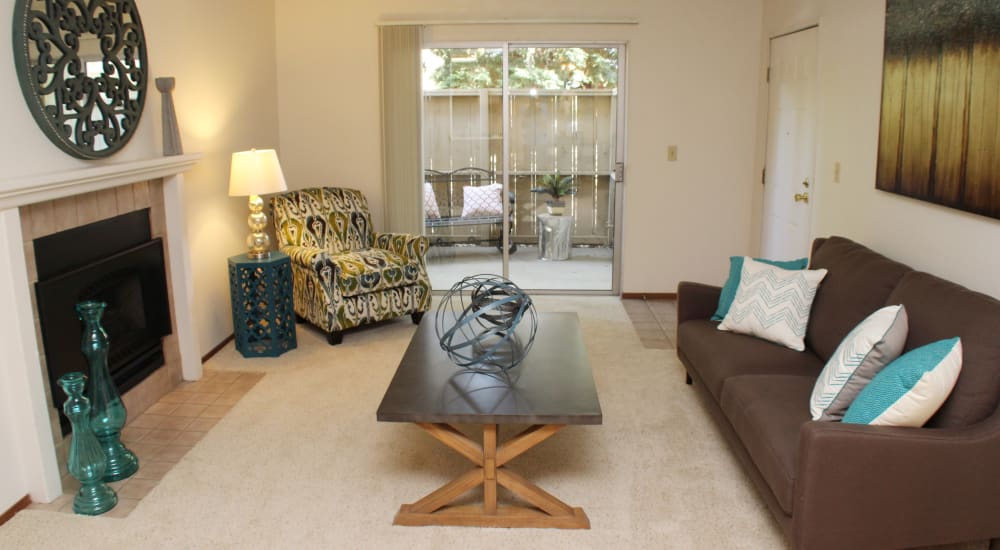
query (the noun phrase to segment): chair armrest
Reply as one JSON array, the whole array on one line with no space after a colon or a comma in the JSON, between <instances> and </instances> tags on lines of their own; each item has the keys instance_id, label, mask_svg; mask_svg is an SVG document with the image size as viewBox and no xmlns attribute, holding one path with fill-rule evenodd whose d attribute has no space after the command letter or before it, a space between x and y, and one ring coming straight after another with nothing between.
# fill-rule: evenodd
<instances>
[{"instance_id":1,"label":"chair armrest","mask_svg":"<svg viewBox=\"0 0 1000 550\"><path fill-rule=\"evenodd\" d=\"M280 246L280 250L289 256L292 264L296 267L302 267L312 269L318 273L321 266L328 265L335 269L338 267L329 258L329 251L321 248L295 245Z\"/></svg>"},{"instance_id":2,"label":"chair armrest","mask_svg":"<svg viewBox=\"0 0 1000 550\"><path fill-rule=\"evenodd\" d=\"M398 254L408 260L417 259L422 266L425 260L425 256L431 242L425 237L416 235L400 233L386 233L374 232L374 246Z\"/></svg>"},{"instance_id":3,"label":"chair armrest","mask_svg":"<svg viewBox=\"0 0 1000 550\"><path fill-rule=\"evenodd\" d=\"M721 293L721 287L686 281L678 283L678 299L677 304L678 324L688 320L699 319L709 319L715 312L718 306L719 297Z\"/></svg>"},{"instance_id":4,"label":"chair armrest","mask_svg":"<svg viewBox=\"0 0 1000 550\"><path fill-rule=\"evenodd\" d=\"M793 513L793 543L796 548L907 547L1000 537L1000 476L995 475L1000 459L1000 413L992 417L972 427L952 429L883 427L831 422L805 422L801 428Z\"/></svg>"},{"instance_id":5,"label":"chair armrest","mask_svg":"<svg viewBox=\"0 0 1000 550\"><path fill-rule=\"evenodd\" d=\"M302 270L310 277L315 278L316 283L330 299L339 298L337 282L340 267L330 259L330 251L321 248L291 245L281 246L281 251L287 254L290 258L293 271Z\"/></svg>"}]
</instances>

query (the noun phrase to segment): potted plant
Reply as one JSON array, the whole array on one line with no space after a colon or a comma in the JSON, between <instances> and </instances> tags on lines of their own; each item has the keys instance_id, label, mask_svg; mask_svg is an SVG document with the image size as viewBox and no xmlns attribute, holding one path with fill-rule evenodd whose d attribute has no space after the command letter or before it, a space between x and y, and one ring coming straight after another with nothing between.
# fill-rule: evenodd
<instances>
[{"instance_id":1,"label":"potted plant","mask_svg":"<svg viewBox=\"0 0 1000 550\"><path fill-rule=\"evenodd\" d=\"M574 195L577 191L577 187L573 181L573 176L561 176L558 172L544 176L541 180L539 186L531 189L531 192L538 193L546 193L551 196L551 200L546 201L548 212L553 215L562 215L565 205L565 201L561 200L563 196Z\"/></svg>"}]
</instances>

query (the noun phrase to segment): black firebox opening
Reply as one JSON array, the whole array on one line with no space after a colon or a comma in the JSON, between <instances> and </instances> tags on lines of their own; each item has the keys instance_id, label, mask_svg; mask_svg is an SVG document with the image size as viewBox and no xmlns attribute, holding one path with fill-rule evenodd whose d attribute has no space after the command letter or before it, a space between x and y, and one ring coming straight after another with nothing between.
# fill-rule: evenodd
<instances>
[{"instance_id":1,"label":"black firebox opening","mask_svg":"<svg viewBox=\"0 0 1000 550\"><path fill-rule=\"evenodd\" d=\"M63 434L68 433L70 427L67 419L60 413L63 396L56 380L64 374L75 371L88 373L89 367L80 349L83 328L73 307L81 301L96 300L108 303L101 322L109 336L109 372L121 393L135 386L163 364L162 337L171 332L162 238L150 239L149 212L145 209L34 240L39 279L35 287L43 341L54 406L59 411Z\"/></svg>"}]
</instances>

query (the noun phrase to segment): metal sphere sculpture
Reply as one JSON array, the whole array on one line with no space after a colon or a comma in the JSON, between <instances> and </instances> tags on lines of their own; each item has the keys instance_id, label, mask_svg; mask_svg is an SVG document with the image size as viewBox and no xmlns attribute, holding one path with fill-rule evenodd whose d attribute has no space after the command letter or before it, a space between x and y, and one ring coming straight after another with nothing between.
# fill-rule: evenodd
<instances>
[{"instance_id":1,"label":"metal sphere sculpture","mask_svg":"<svg viewBox=\"0 0 1000 550\"><path fill-rule=\"evenodd\" d=\"M437 310L435 329L441 347L458 366L477 371L490 372L506 371L520 364L532 346L537 329L537 316L530 296L510 280L496 275L481 274L467 277L456 283L440 301ZM524 323L520 331L515 330Z\"/></svg>"}]
</instances>

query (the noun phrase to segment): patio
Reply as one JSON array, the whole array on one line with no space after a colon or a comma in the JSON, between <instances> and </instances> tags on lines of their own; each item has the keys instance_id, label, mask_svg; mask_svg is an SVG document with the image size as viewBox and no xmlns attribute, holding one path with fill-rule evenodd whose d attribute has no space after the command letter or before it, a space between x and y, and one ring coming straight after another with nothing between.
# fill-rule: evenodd
<instances>
[{"instance_id":1,"label":"patio","mask_svg":"<svg viewBox=\"0 0 1000 550\"><path fill-rule=\"evenodd\" d=\"M516 253L510 255L510 279L523 289L542 290L611 290L613 249L604 247L573 247L569 261L540 261L538 247L534 245L519 245ZM464 277L475 274L501 274L501 253L494 246L432 246L427 256L429 274L434 291L445 291Z\"/></svg>"}]
</instances>

